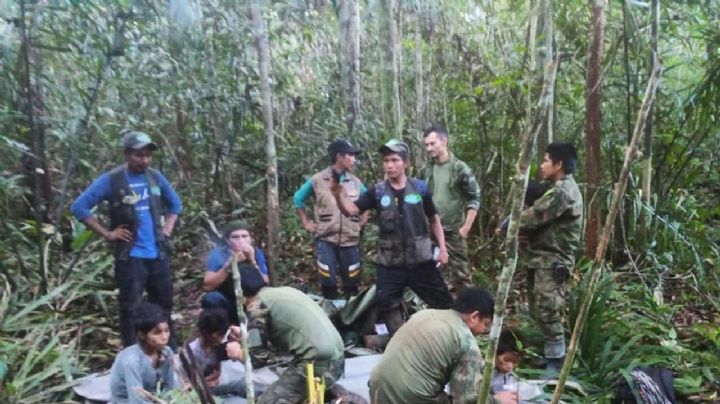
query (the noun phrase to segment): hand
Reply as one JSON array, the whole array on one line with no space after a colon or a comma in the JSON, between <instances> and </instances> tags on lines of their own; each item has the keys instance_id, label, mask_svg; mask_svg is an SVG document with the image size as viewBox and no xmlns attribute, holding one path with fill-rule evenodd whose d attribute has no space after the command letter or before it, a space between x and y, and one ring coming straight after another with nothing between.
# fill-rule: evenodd
<instances>
[{"instance_id":1,"label":"hand","mask_svg":"<svg viewBox=\"0 0 720 404\"><path fill-rule=\"evenodd\" d=\"M471 227L466 225L463 225L458 231L459 235L464 239L467 238L469 233L471 229Z\"/></svg>"},{"instance_id":2,"label":"hand","mask_svg":"<svg viewBox=\"0 0 720 404\"><path fill-rule=\"evenodd\" d=\"M162 231L165 237L169 238L171 236L173 229L173 227L168 225L167 223L163 226Z\"/></svg>"},{"instance_id":3,"label":"hand","mask_svg":"<svg viewBox=\"0 0 720 404\"><path fill-rule=\"evenodd\" d=\"M205 381L208 387L214 387L218 385L219 383L220 373L220 369L214 369L209 375L205 376Z\"/></svg>"},{"instance_id":4,"label":"hand","mask_svg":"<svg viewBox=\"0 0 720 404\"><path fill-rule=\"evenodd\" d=\"M517 392L513 391L502 391L502 392L495 394L494 397L499 400L504 404L514 404L518 403L518 396Z\"/></svg>"},{"instance_id":5,"label":"hand","mask_svg":"<svg viewBox=\"0 0 720 404\"><path fill-rule=\"evenodd\" d=\"M244 353L241 345L238 341L234 341L226 344L226 351L227 355L230 359L234 359L242 361L244 360Z\"/></svg>"},{"instance_id":6,"label":"hand","mask_svg":"<svg viewBox=\"0 0 720 404\"><path fill-rule=\"evenodd\" d=\"M269 276L265 274L261 274L263 280L266 285L269 285Z\"/></svg>"},{"instance_id":7,"label":"hand","mask_svg":"<svg viewBox=\"0 0 720 404\"><path fill-rule=\"evenodd\" d=\"M448 253L446 248L440 248L438 259L438 261L442 267L446 266L448 263L449 258Z\"/></svg>"},{"instance_id":8,"label":"hand","mask_svg":"<svg viewBox=\"0 0 720 404\"><path fill-rule=\"evenodd\" d=\"M109 231L105 236L106 241L121 241L128 242L132 241L132 233L127 227L127 225L121 225L114 229L115 230Z\"/></svg>"},{"instance_id":9,"label":"hand","mask_svg":"<svg viewBox=\"0 0 720 404\"><path fill-rule=\"evenodd\" d=\"M241 328L238 326L230 326L230 332L228 335L228 340L231 341L239 341L241 338Z\"/></svg>"},{"instance_id":10,"label":"hand","mask_svg":"<svg viewBox=\"0 0 720 404\"><path fill-rule=\"evenodd\" d=\"M316 223L311 221L306 221L308 222L303 223L303 226L308 232L315 233L317 229L317 225Z\"/></svg>"}]
</instances>

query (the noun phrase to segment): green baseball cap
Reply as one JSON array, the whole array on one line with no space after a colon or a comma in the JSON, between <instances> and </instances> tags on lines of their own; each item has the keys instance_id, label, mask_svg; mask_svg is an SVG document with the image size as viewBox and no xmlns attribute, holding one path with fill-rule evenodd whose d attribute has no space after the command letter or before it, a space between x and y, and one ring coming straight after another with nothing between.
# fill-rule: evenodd
<instances>
[{"instance_id":1,"label":"green baseball cap","mask_svg":"<svg viewBox=\"0 0 720 404\"><path fill-rule=\"evenodd\" d=\"M157 144L153 142L151 138L146 133L138 131L132 130L125 130L121 132L123 134L123 138L122 142L125 149L140 150L146 148L148 148L153 151L157 150L158 148Z\"/></svg>"},{"instance_id":2,"label":"green baseball cap","mask_svg":"<svg viewBox=\"0 0 720 404\"><path fill-rule=\"evenodd\" d=\"M392 139L379 148L379 152L384 155L391 153L395 153L401 156L405 160L407 160L410 152L410 148L406 143L401 140L397 139Z\"/></svg>"}]
</instances>

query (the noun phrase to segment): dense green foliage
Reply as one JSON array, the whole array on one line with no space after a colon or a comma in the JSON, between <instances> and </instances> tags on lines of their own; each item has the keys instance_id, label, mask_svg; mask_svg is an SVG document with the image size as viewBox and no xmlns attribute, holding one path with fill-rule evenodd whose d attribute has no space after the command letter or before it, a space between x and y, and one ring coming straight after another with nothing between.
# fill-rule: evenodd
<instances>
[{"instance_id":1,"label":"dense green foliage","mask_svg":"<svg viewBox=\"0 0 720 404\"><path fill-rule=\"evenodd\" d=\"M72 378L107 366L118 343L111 259L107 247L67 212L72 199L98 174L121 161L118 131L129 126L148 132L162 147L153 162L173 181L186 206L176 236L178 250L173 262L179 308L197 308L203 257L211 245L205 229L236 215L252 221L260 243L265 241L265 160L255 39L244 2L225 0L127 0L93 1L0 2L0 194L3 231L0 236L0 360L10 366L0 401L47 402L67 399ZM661 3L661 28L657 49L665 68L655 104L653 144L653 181L651 205L640 198L640 164L633 173L615 231L608 271L590 313L573 374L594 402L612 394L614 382L636 364L661 364L675 370L677 391L687 397L712 399L720 389L720 273L720 195L718 167L720 86L720 3L713 0ZM450 133L452 150L475 170L483 191L483 203L470 245L479 283L494 288L502 251L493 229L507 208L506 198L526 119L527 98L538 94L542 72L542 39L532 56L526 39L532 6L525 1L402 0L398 10L400 55L399 74L404 137L413 144L416 162L422 159L419 122L444 124ZM363 147L359 175L367 183L382 177L374 149L390 136L392 117L383 100L392 89L385 80L386 36L378 0L360 1L360 74L361 116L351 134L347 130L338 53L339 29L334 1L262 1L269 31L276 144L278 148L282 241L277 267L282 283L304 284L312 275L311 239L295 219L290 197L307 176L326 165L324 149L329 140L344 136ZM585 196L606 202L619 170L649 71L648 4L616 1L608 5L603 82L602 194ZM554 5L555 47L561 56L555 91L554 138L583 146L585 79L590 26L586 2L557 0ZM416 23L420 21L425 120L415 117ZM533 338L520 297L520 280L513 310L517 322ZM374 228L365 233L366 275L371 281ZM571 303L582 300L584 267L579 267L570 294ZM585 178L581 163L578 183ZM531 70L530 58L540 62Z\"/></svg>"}]
</instances>

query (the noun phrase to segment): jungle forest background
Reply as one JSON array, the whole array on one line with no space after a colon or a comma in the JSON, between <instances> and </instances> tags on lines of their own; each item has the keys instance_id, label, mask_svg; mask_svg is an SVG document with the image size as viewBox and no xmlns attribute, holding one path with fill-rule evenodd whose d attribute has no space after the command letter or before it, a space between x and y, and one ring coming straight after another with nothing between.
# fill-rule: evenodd
<instances>
[{"instance_id":1,"label":"jungle forest background","mask_svg":"<svg viewBox=\"0 0 720 404\"><path fill-rule=\"evenodd\" d=\"M503 239L495 235L495 226L509 211L511 185L525 134L544 111L530 171L534 177L545 145L552 141L571 141L582 154L577 177L586 201L585 256L593 257L654 62L662 63L662 74L605 257L606 265L591 303L571 376L585 391L565 390L564 401L603 402L613 395L614 384L638 364L669 367L675 373L675 388L683 401L715 401L720 389L720 276L718 272L720 221L719 151L720 145L720 1L389 0L167 0L5 0L0 3L0 226L0 370L3 402L55 402L70 399L73 379L108 367L120 346L111 256L106 244L70 215L68 205L97 175L122 161L119 131L129 127L147 132L162 146L152 162L170 179L183 199L184 211L175 233L175 304L181 336L188 337L198 306L206 253L212 246L213 230L232 217L243 217L253 224L256 240L269 252L273 281L311 291L315 288L312 239L296 219L290 197L307 177L328 164L325 149L330 140L343 136L362 148L357 172L367 185L382 177L377 146L392 137L402 137L413 146L413 163L423 163L421 130L433 123L448 128L452 151L472 167L482 187L482 205L469 242L477 283L495 290L504 259ZM537 338L523 305L524 273L517 271L508 301L509 323L522 329L530 340ZM580 260L569 287L569 330L587 286L590 259ZM365 283L373 282L376 229L372 224L364 231ZM538 104L547 65L558 69L541 109Z\"/></svg>"}]
</instances>

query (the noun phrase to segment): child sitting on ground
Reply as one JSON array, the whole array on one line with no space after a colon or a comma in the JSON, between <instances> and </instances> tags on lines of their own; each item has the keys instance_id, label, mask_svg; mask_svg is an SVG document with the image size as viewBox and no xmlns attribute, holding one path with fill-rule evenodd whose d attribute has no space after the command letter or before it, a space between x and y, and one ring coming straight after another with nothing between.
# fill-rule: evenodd
<instances>
[{"instance_id":1,"label":"child sitting on ground","mask_svg":"<svg viewBox=\"0 0 720 404\"><path fill-rule=\"evenodd\" d=\"M491 390L492 394L496 394L502 391L517 389L519 380L512 372L519 362L521 358L521 354L518 347L516 334L509 330L501 331L499 338L495 361L495 367L492 381L491 382Z\"/></svg>"},{"instance_id":2,"label":"child sitting on ground","mask_svg":"<svg viewBox=\"0 0 720 404\"><path fill-rule=\"evenodd\" d=\"M168 320L163 309L156 304L142 303L137 308L134 313L133 323L137 339L137 343L122 350L116 357L111 370L111 403L150 403L143 396L140 390L144 390L152 394L178 387L174 370L173 351L167 346L170 334Z\"/></svg>"},{"instance_id":3,"label":"child sitting on ground","mask_svg":"<svg viewBox=\"0 0 720 404\"><path fill-rule=\"evenodd\" d=\"M223 343L229 326L226 310L221 308L203 310L198 319L197 325L199 337L189 343L187 349L192 352L197 370L204 376L206 384L210 389L211 393L216 396L224 396L233 395L245 397L246 393L246 388L244 380L237 380L223 384L219 384L221 371L221 360L228 359L226 347Z\"/></svg>"}]
</instances>

